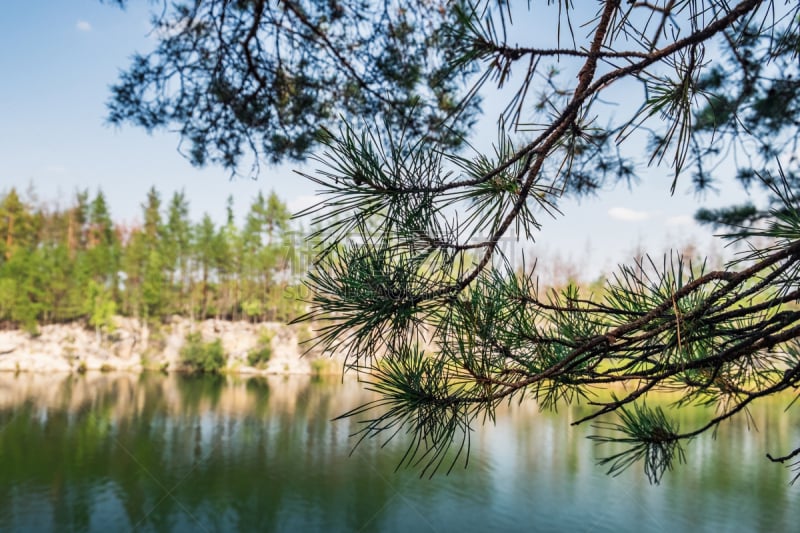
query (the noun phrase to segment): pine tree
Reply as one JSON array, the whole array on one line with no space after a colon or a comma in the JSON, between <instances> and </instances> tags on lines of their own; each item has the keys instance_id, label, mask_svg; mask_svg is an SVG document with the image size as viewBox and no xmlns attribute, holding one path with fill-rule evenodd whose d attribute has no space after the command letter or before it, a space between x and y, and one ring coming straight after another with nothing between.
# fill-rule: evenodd
<instances>
[{"instance_id":1,"label":"pine tree","mask_svg":"<svg viewBox=\"0 0 800 533\"><path fill-rule=\"evenodd\" d=\"M214 162L236 170L250 147L270 162L305 158L328 129L335 129L341 116L380 117L399 128L405 128L449 146L459 144L478 107L476 99L459 108L463 74L443 66L449 52L450 25L458 21L456 15L444 1L421 2L401 0L390 3L362 3L352 6L329 0L300 0L275 6L265 0L238 2L214 0L199 2L178 2L154 15L159 40L151 54L136 55L113 88L108 117L113 124L129 122L150 130L176 125L186 142L188 158L195 164ZM462 118L443 127L443 118L457 114Z\"/></svg>"},{"instance_id":2,"label":"pine tree","mask_svg":"<svg viewBox=\"0 0 800 533\"><path fill-rule=\"evenodd\" d=\"M149 321L162 319L168 314L177 313L194 318L215 317L237 319L250 310L249 318L261 321L268 316L288 320L295 304L288 301L284 293L287 287L284 280L271 281L274 271L283 269L286 261L275 263L274 256L280 238L283 242L291 232L287 209L274 193L257 201L249 236L237 227L232 198L228 197L226 223L218 227L207 214L196 226L190 221L188 200L182 191L172 196L163 221L160 194L151 187L142 206L143 225L128 229L114 223L104 194L99 190L91 200L87 191L78 191L66 208L53 207L30 200L23 201L13 189L0 199L4 224L0 226L4 245L0 259L0 324L25 328L34 333L41 324L83 321L95 330L99 338L114 327L112 314L117 312ZM270 268L266 277L261 267L267 257ZM251 312L253 301L258 311Z\"/></svg>"},{"instance_id":3,"label":"pine tree","mask_svg":"<svg viewBox=\"0 0 800 533\"><path fill-rule=\"evenodd\" d=\"M612 474L639 462L652 483L684 458L684 446L697 436L746 411L750 403L800 385L800 313L795 306L800 265L800 214L796 198L798 163L800 4L757 1L624 2L605 0L597 12L558 1L559 28L570 28L570 39L545 46L515 44L513 25L530 23L532 16L502 3L459 3L453 7L460 15L450 62L453 67L476 66L482 71L478 84L516 87L499 123L499 138L492 153L461 154L389 125L346 123L326 138L321 170L309 176L322 190L324 200L310 211L322 228L314 237L322 242L308 278L312 310L303 318L326 322L318 342L325 349L347 353L349 367L361 373L381 398L348 414L368 417L361 432L364 438L404 432L413 436L405 461L433 472L451 458L446 450L467 451L472 424L492 418L499 403L531 398L543 409L589 399L593 386L615 387L610 399L591 398L592 411L573 423L585 423L616 412L617 422L599 421L595 441L618 446L602 462ZM615 183L635 182L637 166L667 164L673 192L679 181L691 179L697 191L706 191L726 166L734 165L743 184L761 183L770 193L772 205L767 210L747 206L698 214L701 219L735 226L728 238L747 242L747 251L723 270L712 271L674 256L619 268L598 299L570 285L559 291L539 291L535 270L513 264L500 246L506 240L532 240L543 216L556 212L563 196L593 194ZM646 402L650 394L679 391L678 406L699 403L716 407L705 421L687 428ZM641 85L640 105L609 109L617 86L625 87L628 102L634 85ZM792 451L774 461L789 462L800 454L800 448ZM589 31L585 41L573 28Z\"/></svg>"},{"instance_id":4,"label":"pine tree","mask_svg":"<svg viewBox=\"0 0 800 533\"><path fill-rule=\"evenodd\" d=\"M166 280L163 253L163 229L160 210L161 205L160 196L154 187L148 191L146 202L142 205L144 225L133 230L123 257L123 266L126 274L124 299L127 312L143 320L164 318L166 298Z\"/></svg>"},{"instance_id":5,"label":"pine tree","mask_svg":"<svg viewBox=\"0 0 800 533\"><path fill-rule=\"evenodd\" d=\"M200 308L199 318L204 319L209 316L209 309L214 307L213 295L214 287L215 269L219 255L218 250L218 242L216 228L210 216L206 213L193 232L195 236L194 247L195 266L199 270L200 296L199 302Z\"/></svg>"},{"instance_id":6,"label":"pine tree","mask_svg":"<svg viewBox=\"0 0 800 533\"><path fill-rule=\"evenodd\" d=\"M235 223L233 196L228 196L226 203L226 222L218 231L218 268L220 280L220 313L230 319L234 320L238 319L241 294L241 284L243 273L242 251L243 242L239 231Z\"/></svg>"},{"instance_id":7,"label":"pine tree","mask_svg":"<svg viewBox=\"0 0 800 533\"><path fill-rule=\"evenodd\" d=\"M89 207L87 238L87 249L86 254L89 267L89 274L92 280L110 292L112 298L118 298L120 261L121 253L121 246L114 227L104 194L98 190Z\"/></svg>"},{"instance_id":8,"label":"pine tree","mask_svg":"<svg viewBox=\"0 0 800 533\"><path fill-rule=\"evenodd\" d=\"M10 260L14 253L21 248L29 247L33 244L36 233L35 221L28 206L23 203L15 188L11 188L5 195L0 203L0 251L3 259Z\"/></svg>"},{"instance_id":9,"label":"pine tree","mask_svg":"<svg viewBox=\"0 0 800 533\"><path fill-rule=\"evenodd\" d=\"M170 288L170 300L171 312L186 312L188 308L188 295L191 290L191 278L190 265L192 238L192 227L189 218L189 203L184 192L180 191L173 194L168 207L167 216L167 221L164 227L163 246L165 261L167 283Z\"/></svg>"}]
</instances>

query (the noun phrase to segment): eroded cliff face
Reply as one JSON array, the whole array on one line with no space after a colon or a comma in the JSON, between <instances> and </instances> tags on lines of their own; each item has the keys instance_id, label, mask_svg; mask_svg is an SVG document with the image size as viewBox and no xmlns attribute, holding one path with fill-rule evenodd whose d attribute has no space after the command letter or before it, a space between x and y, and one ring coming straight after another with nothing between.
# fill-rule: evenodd
<instances>
[{"instance_id":1,"label":"eroded cliff face","mask_svg":"<svg viewBox=\"0 0 800 533\"><path fill-rule=\"evenodd\" d=\"M229 372L275 374L308 374L342 367L339 363L325 359L315 364L321 354L305 353L305 348L299 345L297 330L284 324L236 322L210 320L195 322L177 317L157 327L143 325L135 319L117 317L115 332L108 334L101 334L78 323L42 326L37 336L18 330L0 331L0 371L61 372L92 370L115 370L138 371L145 369L184 370L180 352L189 333L200 333L205 342L221 339L227 361L225 370ZM264 342L265 336L270 338L271 355L268 361L255 367L248 364L248 353Z\"/></svg>"}]
</instances>

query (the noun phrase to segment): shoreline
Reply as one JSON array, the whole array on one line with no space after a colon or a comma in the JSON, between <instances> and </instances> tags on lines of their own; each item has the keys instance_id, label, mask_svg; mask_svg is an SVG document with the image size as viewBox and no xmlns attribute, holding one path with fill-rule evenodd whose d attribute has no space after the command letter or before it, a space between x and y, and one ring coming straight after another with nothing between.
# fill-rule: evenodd
<instances>
[{"instance_id":1,"label":"shoreline","mask_svg":"<svg viewBox=\"0 0 800 533\"><path fill-rule=\"evenodd\" d=\"M80 322L41 326L36 336L19 329L0 331L0 372L71 373L123 371L137 373L148 371L177 372L192 372L181 352L187 343L187 338L191 333L206 343L220 341L225 362L218 370L223 374L262 375L305 375L341 373L341 358L328 357L314 351L305 352L300 343L311 334L309 330L275 322L254 323L211 319L196 322L176 315L165 323L153 326L128 317L115 317L113 331L105 332L90 329ZM251 364L254 350L260 350L258 364Z\"/></svg>"}]
</instances>

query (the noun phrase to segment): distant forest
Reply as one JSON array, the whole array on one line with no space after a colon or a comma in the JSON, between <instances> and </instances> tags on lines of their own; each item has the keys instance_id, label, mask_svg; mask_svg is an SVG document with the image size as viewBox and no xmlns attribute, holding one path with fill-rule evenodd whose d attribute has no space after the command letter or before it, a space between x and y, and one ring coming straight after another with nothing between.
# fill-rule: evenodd
<instances>
[{"instance_id":1,"label":"distant forest","mask_svg":"<svg viewBox=\"0 0 800 533\"><path fill-rule=\"evenodd\" d=\"M14 188L0 194L0 325L36 331L39 325L84 320L98 328L112 328L115 313L156 322L176 313L196 319L217 318L258 321L287 321L301 312L293 297L301 287L297 280L304 260L299 230L292 225L288 209L274 192L265 197L261 192L249 207L242 227L236 226L232 197L227 200L227 222L218 226L207 213L198 223L189 220L189 202L182 192L175 193L165 205L157 189L151 188L142 204L141 224L127 225L114 221L103 193L99 191L92 197L88 191L78 191L66 208L54 208L37 201L24 201Z\"/></svg>"}]
</instances>

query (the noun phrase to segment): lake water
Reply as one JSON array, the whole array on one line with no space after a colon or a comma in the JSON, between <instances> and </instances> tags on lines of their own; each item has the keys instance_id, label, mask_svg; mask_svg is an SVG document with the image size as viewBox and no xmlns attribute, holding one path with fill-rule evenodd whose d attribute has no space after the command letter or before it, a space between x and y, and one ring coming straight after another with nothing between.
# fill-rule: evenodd
<instances>
[{"instance_id":1,"label":"lake water","mask_svg":"<svg viewBox=\"0 0 800 533\"><path fill-rule=\"evenodd\" d=\"M400 441L381 448L379 442L368 442L351 453L356 422L330 420L371 397L356 383L315 381L307 377L277 377L253 379L121 374L56 375L4 374L0 376L0 531L396 531L400 532L541 531L800 531L800 482L790 487L791 472L764 459L764 453L783 454L800 444L800 427L795 416L782 412L789 398L766 401L751 410L759 431L748 429L744 418L722 426L715 440L708 434L687 445L687 463L666 475L660 486L649 486L640 464L616 477L607 476L595 460L610 451L584 438L593 429L568 425L585 407L565 407L556 414L538 412L532 403L502 409L495 425L476 429L468 468L421 480L415 470L394 470L405 449ZM702 412L681 412L682 427L689 427Z\"/></svg>"}]
</instances>

